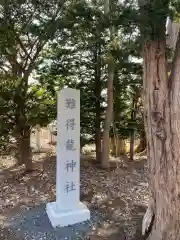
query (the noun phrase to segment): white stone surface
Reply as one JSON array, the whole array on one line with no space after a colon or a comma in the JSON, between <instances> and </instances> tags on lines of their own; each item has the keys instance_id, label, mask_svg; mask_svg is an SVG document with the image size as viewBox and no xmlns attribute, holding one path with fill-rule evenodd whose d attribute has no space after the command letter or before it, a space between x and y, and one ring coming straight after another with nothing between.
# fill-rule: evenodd
<instances>
[{"instance_id":1,"label":"white stone surface","mask_svg":"<svg viewBox=\"0 0 180 240\"><path fill-rule=\"evenodd\" d=\"M58 97L57 132L57 150L56 185L56 203L48 203L46 210L53 227L58 226L65 226L74 224L83 221L90 219L90 213L88 209L79 201L80 197L80 91L74 89L66 88L61 91Z\"/></svg>"},{"instance_id":2,"label":"white stone surface","mask_svg":"<svg viewBox=\"0 0 180 240\"><path fill-rule=\"evenodd\" d=\"M59 210L58 206L56 202L52 202L47 204L46 209L47 214L51 222L51 224L54 228L58 226L60 227L64 227L70 225L71 225L85 221L90 219L90 212L85 205L80 202L76 209L73 209L69 211L64 211Z\"/></svg>"}]
</instances>

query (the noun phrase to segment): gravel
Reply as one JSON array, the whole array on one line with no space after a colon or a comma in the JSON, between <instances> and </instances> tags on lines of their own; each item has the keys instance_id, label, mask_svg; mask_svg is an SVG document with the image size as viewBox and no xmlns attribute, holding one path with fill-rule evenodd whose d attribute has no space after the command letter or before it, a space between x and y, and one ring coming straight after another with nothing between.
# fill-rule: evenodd
<instances>
[{"instance_id":1,"label":"gravel","mask_svg":"<svg viewBox=\"0 0 180 240\"><path fill-rule=\"evenodd\" d=\"M49 221L48 217L45 211L45 205L43 204L39 206L23 212L16 215L8 219L8 231L11 232L11 236L16 235L16 238L20 240L66 240L77 240L84 239L93 228L93 224L94 226L98 220L98 216L94 213L91 210L91 220L78 224L72 225L74 226L62 227L58 227L54 229L51 225ZM0 239L5 239L2 234ZM9 240L13 239L13 237L8 239Z\"/></svg>"}]
</instances>

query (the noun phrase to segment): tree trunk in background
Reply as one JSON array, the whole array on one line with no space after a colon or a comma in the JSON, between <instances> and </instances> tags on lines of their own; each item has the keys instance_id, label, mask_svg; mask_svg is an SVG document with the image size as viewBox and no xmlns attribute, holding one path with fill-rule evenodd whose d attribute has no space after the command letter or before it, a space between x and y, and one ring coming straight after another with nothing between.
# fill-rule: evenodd
<instances>
[{"instance_id":1,"label":"tree trunk in background","mask_svg":"<svg viewBox=\"0 0 180 240\"><path fill-rule=\"evenodd\" d=\"M25 165L26 169L27 172L32 171L33 168L32 163L32 153L30 143L30 136L31 132L29 127L26 127L24 130L24 134L22 140L20 149L20 153L21 155L22 161Z\"/></svg>"},{"instance_id":2,"label":"tree trunk in background","mask_svg":"<svg viewBox=\"0 0 180 240\"><path fill-rule=\"evenodd\" d=\"M117 157L123 155L127 154L126 153L126 144L124 139L118 139L117 144L118 144L117 147Z\"/></svg>"},{"instance_id":3,"label":"tree trunk in background","mask_svg":"<svg viewBox=\"0 0 180 240\"><path fill-rule=\"evenodd\" d=\"M110 150L111 150L113 155L116 157L126 154L126 144L124 139L119 139L115 137L114 138L110 138Z\"/></svg>"},{"instance_id":4,"label":"tree trunk in background","mask_svg":"<svg viewBox=\"0 0 180 240\"><path fill-rule=\"evenodd\" d=\"M108 98L107 103L107 107L105 119L104 125L103 140L102 145L102 149L101 164L102 168L108 168L109 166L109 133L112 120L113 110L113 86L114 70L113 65L112 67L110 63L109 65L108 74L108 79L107 96Z\"/></svg>"},{"instance_id":5,"label":"tree trunk in background","mask_svg":"<svg viewBox=\"0 0 180 240\"><path fill-rule=\"evenodd\" d=\"M150 175L150 187L152 198L152 204L151 208L155 217L151 233L148 239L151 240L179 240L180 238L180 187L180 149L179 151L180 133L179 121L180 119L180 96L179 98L180 90L180 37L177 44L177 47L173 67L170 79L168 79L167 70L166 49L165 40L157 40L151 41L144 46L144 73L145 113L145 117L147 128L147 134L148 148Z\"/></svg>"},{"instance_id":6,"label":"tree trunk in background","mask_svg":"<svg viewBox=\"0 0 180 240\"><path fill-rule=\"evenodd\" d=\"M26 168L27 173L28 172L33 170L32 161L32 153L30 143L30 139L31 131L29 126L25 126L23 132L22 130L21 136L19 136L17 140L18 144L18 163L19 165L23 165L24 164Z\"/></svg>"},{"instance_id":7,"label":"tree trunk in background","mask_svg":"<svg viewBox=\"0 0 180 240\"><path fill-rule=\"evenodd\" d=\"M136 150L137 153L143 152L146 148L146 144L147 146L146 141L146 135L144 129L142 132L141 130L140 137L140 142Z\"/></svg>"},{"instance_id":8,"label":"tree trunk in background","mask_svg":"<svg viewBox=\"0 0 180 240\"><path fill-rule=\"evenodd\" d=\"M101 104L100 106L101 100L101 84L102 86L101 79L101 48L100 44L96 44L95 49L94 55L95 65L95 96L96 100L95 105L96 118L95 127L95 135L96 153L96 161L100 161L101 159Z\"/></svg>"},{"instance_id":9,"label":"tree trunk in background","mask_svg":"<svg viewBox=\"0 0 180 240\"><path fill-rule=\"evenodd\" d=\"M134 127L131 131L130 142L130 161L133 161L134 155L134 146L135 134ZM131 121L133 122L135 121L136 109L135 110L136 106L136 100L134 95L133 98L132 106L131 117Z\"/></svg>"},{"instance_id":10,"label":"tree trunk in background","mask_svg":"<svg viewBox=\"0 0 180 240\"><path fill-rule=\"evenodd\" d=\"M134 157L134 146L135 134L134 130L131 131L130 144L130 161L133 161Z\"/></svg>"},{"instance_id":11,"label":"tree trunk in background","mask_svg":"<svg viewBox=\"0 0 180 240\"><path fill-rule=\"evenodd\" d=\"M41 130L40 125L37 125L36 128L36 142L37 152L40 152L41 145L40 142L40 132Z\"/></svg>"},{"instance_id":12,"label":"tree trunk in background","mask_svg":"<svg viewBox=\"0 0 180 240\"><path fill-rule=\"evenodd\" d=\"M96 114L96 135L95 139L96 143L96 161L100 161L101 157L101 136L100 121L100 116L97 116Z\"/></svg>"},{"instance_id":13,"label":"tree trunk in background","mask_svg":"<svg viewBox=\"0 0 180 240\"><path fill-rule=\"evenodd\" d=\"M113 89L114 71L114 60L112 55L110 54L108 57L108 74L107 93L107 106L104 124L104 129L103 136L102 147L101 164L102 168L108 168L109 166L109 135L110 127L112 122L113 112ZM105 0L104 7L104 11L107 16L109 15L110 11L110 5L109 0ZM110 38L111 42L113 40L114 32L114 28L112 25L110 28Z\"/></svg>"}]
</instances>

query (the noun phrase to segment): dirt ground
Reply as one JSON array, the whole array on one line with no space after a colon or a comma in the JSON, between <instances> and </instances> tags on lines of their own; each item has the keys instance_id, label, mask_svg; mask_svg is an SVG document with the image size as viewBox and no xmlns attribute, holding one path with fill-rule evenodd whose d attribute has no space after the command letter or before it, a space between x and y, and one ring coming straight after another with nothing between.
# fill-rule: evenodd
<instances>
[{"instance_id":1,"label":"dirt ground","mask_svg":"<svg viewBox=\"0 0 180 240\"><path fill-rule=\"evenodd\" d=\"M107 171L101 169L92 156L88 155L81 157L81 190L80 195L81 201L85 202L92 211L97 211L100 216L100 220L89 234L91 240L105 239L120 240L138 240L142 239L141 234L141 222L147 205L148 199L147 168L146 159L142 157L133 162L128 162L121 159L117 160L111 161L111 168ZM14 164L13 160L8 157L1 157L0 162L0 239L16 240L16 236L10 236L8 229L8 223L7 219L16 213L21 212L47 202L55 200L55 179L56 157L52 151L48 151L50 152L34 154L34 165L35 171L29 174L24 175L24 169L18 167Z\"/></svg>"}]
</instances>

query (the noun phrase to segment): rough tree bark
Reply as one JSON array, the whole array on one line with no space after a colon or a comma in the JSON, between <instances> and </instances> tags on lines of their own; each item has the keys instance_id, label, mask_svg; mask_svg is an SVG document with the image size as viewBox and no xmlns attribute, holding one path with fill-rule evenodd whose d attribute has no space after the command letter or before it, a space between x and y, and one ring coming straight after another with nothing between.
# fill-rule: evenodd
<instances>
[{"instance_id":1,"label":"rough tree bark","mask_svg":"<svg viewBox=\"0 0 180 240\"><path fill-rule=\"evenodd\" d=\"M165 40L160 39L150 41L144 45L144 87L145 109L145 115L147 134L148 151L149 159L150 179L151 203L149 207L151 214L145 215L154 216L154 220L151 233L148 239L151 240L180 240L180 213L179 209L180 203L180 152L179 148L180 140L180 130L179 126L180 114L180 62L180 33L179 33L174 60L172 67L170 78L168 78L166 52L166 44ZM143 231L147 228L146 219L144 219L143 226Z\"/></svg>"},{"instance_id":2,"label":"rough tree bark","mask_svg":"<svg viewBox=\"0 0 180 240\"><path fill-rule=\"evenodd\" d=\"M166 0L158 0L154 1L144 0L139 0L140 9L142 20L141 33L145 38L143 55L144 61L144 96L145 122L147 141L147 148L150 178L149 184L150 190L150 200L148 208L143 220L142 230L143 234L148 230L148 240L180 240L180 213L179 209L180 203L180 152L179 148L180 138L180 130L179 126L180 114L180 63L180 33L179 31L174 58L171 67L170 75L168 78L168 63L166 53L166 22L169 11L169 7L170 1Z\"/></svg>"}]
</instances>

